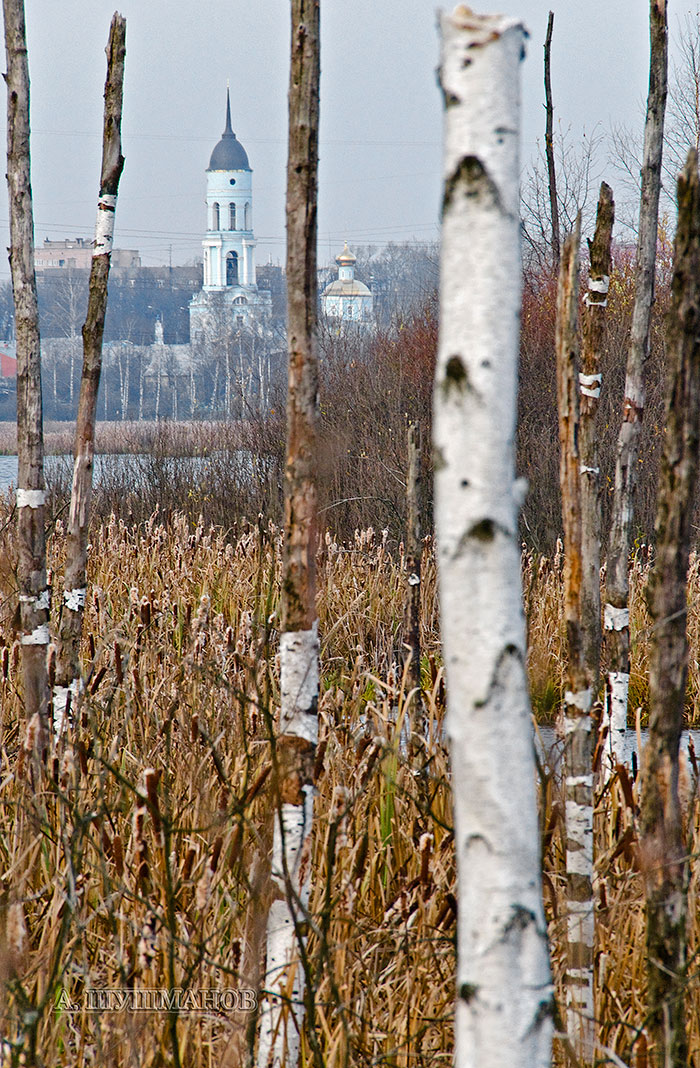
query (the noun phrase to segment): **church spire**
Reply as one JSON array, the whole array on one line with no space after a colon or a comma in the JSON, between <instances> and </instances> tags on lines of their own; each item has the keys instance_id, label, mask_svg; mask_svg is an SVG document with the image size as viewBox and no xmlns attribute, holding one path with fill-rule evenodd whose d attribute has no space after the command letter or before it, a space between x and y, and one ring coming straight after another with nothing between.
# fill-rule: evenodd
<instances>
[{"instance_id":1,"label":"church spire","mask_svg":"<svg viewBox=\"0 0 700 1068\"><path fill-rule=\"evenodd\" d=\"M226 126L222 137L231 136L235 136L232 129L230 103L230 95L229 84L227 81L226 102L227 100L226 109Z\"/></svg>"}]
</instances>

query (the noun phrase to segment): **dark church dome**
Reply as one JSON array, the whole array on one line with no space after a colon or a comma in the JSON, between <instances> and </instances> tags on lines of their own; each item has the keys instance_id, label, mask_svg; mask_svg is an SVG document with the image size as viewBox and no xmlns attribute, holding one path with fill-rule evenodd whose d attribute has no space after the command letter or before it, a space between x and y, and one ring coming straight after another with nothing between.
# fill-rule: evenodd
<instances>
[{"instance_id":1,"label":"dark church dome","mask_svg":"<svg viewBox=\"0 0 700 1068\"><path fill-rule=\"evenodd\" d=\"M247 171L251 170L246 152L233 131L231 124L230 101L228 88L227 91L226 126L221 139L215 147L211 155L208 171L226 171L230 170Z\"/></svg>"}]
</instances>

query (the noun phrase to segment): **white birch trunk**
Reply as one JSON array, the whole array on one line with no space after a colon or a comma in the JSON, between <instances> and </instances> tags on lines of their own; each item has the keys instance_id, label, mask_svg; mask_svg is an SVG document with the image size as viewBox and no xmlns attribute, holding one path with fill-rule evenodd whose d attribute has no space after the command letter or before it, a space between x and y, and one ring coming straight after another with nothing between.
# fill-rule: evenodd
<instances>
[{"instance_id":1,"label":"white birch trunk","mask_svg":"<svg viewBox=\"0 0 700 1068\"><path fill-rule=\"evenodd\" d=\"M300 1042L299 1026L303 1016L304 972L298 961L298 936L296 926L304 920L303 912L308 904L314 789L309 781L297 788L300 796L291 798L296 786L292 776L282 780L282 802L275 818L271 875L275 897L268 912L266 986L270 993L262 1008L258 1054L258 1064L262 1067L281 1068L295 1065L299 1062ZM311 773L318 734L319 652L318 628L316 624L311 630L282 633L280 641L281 698L280 740L296 738L295 750L307 763ZM290 1004L290 1012L282 1012L284 1003Z\"/></svg>"},{"instance_id":2,"label":"white birch trunk","mask_svg":"<svg viewBox=\"0 0 700 1068\"><path fill-rule=\"evenodd\" d=\"M651 318L655 287L655 272L664 124L667 90L668 45L666 0L650 0L650 69L641 175L641 195L635 269L635 296L627 360L622 422L618 438L613 503L607 566L606 642L609 663L603 726L608 726L611 743L625 749L630 661L629 592L629 558L632 542L641 425L646 398L644 367L649 354ZM618 613L615 622L611 613Z\"/></svg>"},{"instance_id":3,"label":"white birch trunk","mask_svg":"<svg viewBox=\"0 0 700 1068\"><path fill-rule=\"evenodd\" d=\"M107 52L108 59L103 130L103 148L86 319L83 329L83 364L75 434L73 475L68 523L63 597L57 635L55 684L53 693L54 733L57 742L76 719L75 715L83 687L80 663L80 649L87 584L88 548L88 531L92 490L96 412L103 357L103 340L115 216L119 183L124 162L121 150L121 122L125 52L126 20L115 14L111 24ZM120 378L122 374L122 355L126 360L126 386L121 385L122 419L128 394L129 358L122 351L119 356Z\"/></svg>"},{"instance_id":4,"label":"white birch trunk","mask_svg":"<svg viewBox=\"0 0 700 1068\"><path fill-rule=\"evenodd\" d=\"M258 1057L259 1068L295 1068L299 1064L301 1032L307 1010L306 1028L315 1063L319 1054L316 1030L316 1008L312 997L304 1000L304 981L308 965L304 927L308 914L315 763L318 729L319 645L316 607L317 489L316 467L318 406L317 302L317 192L320 66L320 0L291 0L291 45L286 219L287 223L288 349L287 443L285 482L285 531L281 604L282 621L280 645L281 697L279 732L274 741L274 790L276 806L272 866L273 902L268 915L266 967L267 997L262 1011Z\"/></svg>"},{"instance_id":5,"label":"white birch trunk","mask_svg":"<svg viewBox=\"0 0 700 1068\"><path fill-rule=\"evenodd\" d=\"M130 362L128 350L125 354L125 381L124 396L122 402L122 420L125 421L128 417L128 412L130 388Z\"/></svg>"},{"instance_id":6,"label":"white birch trunk","mask_svg":"<svg viewBox=\"0 0 700 1068\"><path fill-rule=\"evenodd\" d=\"M593 1065L595 1036L593 985L593 786L591 732L592 687L597 668L589 661L590 648L584 622L584 587L581 455L580 389L581 385L579 344L578 297L580 214L573 232L567 236L561 256L555 333L560 454L560 478L564 540L564 615L566 671L563 714L564 742L567 905L567 955L566 988L567 1030L581 1068Z\"/></svg>"},{"instance_id":7,"label":"white birch trunk","mask_svg":"<svg viewBox=\"0 0 700 1068\"><path fill-rule=\"evenodd\" d=\"M161 355L159 351L157 358L157 380L155 406L155 422L159 420L160 403L161 385L161 377L162 373L161 362ZM217 366L217 373L218 371L218 364Z\"/></svg>"},{"instance_id":8,"label":"white birch trunk","mask_svg":"<svg viewBox=\"0 0 700 1068\"><path fill-rule=\"evenodd\" d=\"M440 294L442 311L434 404L436 530L439 554L441 617L448 695L447 728L451 746L459 900L455 1065L459 1068L510 1065L550 1065L552 994L542 900L533 747L525 666L525 634L521 592L517 516L523 493L513 474L521 273L519 222L519 64L524 48L524 28L516 19L473 15L462 6L451 16L442 16L442 85L445 101L445 182Z\"/></svg>"},{"instance_id":9,"label":"white birch trunk","mask_svg":"<svg viewBox=\"0 0 700 1068\"><path fill-rule=\"evenodd\" d=\"M628 735L627 724L629 681L630 677L629 672L612 670L607 673L602 727L607 730L604 753L601 768L604 780L608 779L617 763L627 763L631 758L631 747ZM629 633L629 608L615 608L611 603L605 603L603 616L604 628L607 635L625 630Z\"/></svg>"},{"instance_id":10,"label":"white birch trunk","mask_svg":"<svg viewBox=\"0 0 700 1068\"><path fill-rule=\"evenodd\" d=\"M32 738L32 759L37 779L40 772L40 760L46 739L48 696L47 648L49 641L49 596L46 567L43 421L39 321L34 265L33 214L30 174L29 82L24 5L23 0L3 0L4 29L7 66L7 174L10 221L10 263L14 305L17 360L17 441L18 461L16 546L25 713L27 722L27 747Z\"/></svg>"}]
</instances>

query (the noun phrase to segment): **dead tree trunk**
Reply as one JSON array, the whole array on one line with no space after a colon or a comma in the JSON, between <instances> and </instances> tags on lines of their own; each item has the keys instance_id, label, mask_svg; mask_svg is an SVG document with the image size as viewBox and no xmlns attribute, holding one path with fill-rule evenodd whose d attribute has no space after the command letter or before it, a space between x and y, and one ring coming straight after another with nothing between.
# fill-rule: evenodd
<instances>
[{"instance_id":1,"label":"dead tree trunk","mask_svg":"<svg viewBox=\"0 0 700 1068\"><path fill-rule=\"evenodd\" d=\"M581 1065L593 1065L595 1036L593 990L593 788L590 714L592 699L591 679L586 664L583 629L581 624L582 574L581 458L579 450L579 388L578 289L580 214L574 232L565 239L559 279L556 324L556 344L560 455L560 477L565 550L564 565L564 615L567 639L566 644L567 671L563 715L564 739L567 900L567 972L566 976L567 1030Z\"/></svg>"},{"instance_id":2,"label":"dead tree trunk","mask_svg":"<svg viewBox=\"0 0 700 1068\"><path fill-rule=\"evenodd\" d=\"M678 183L678 220L671 302L667 325L666 429L660 475L656 523L656 558L648 588L648 603L652 622L649 661L650 716L648 741L643 754L642 829L641 852L646 892L648 1001L648 1025L652 1043L652 1063L657 1066L688 1064L688 1052L685 1025L686 939L688 863L678 791L679 757L688 668L686 587L700 446L700 185L697 155L692 151Z\"/></svg>"},{"instance_id":3,"label":"dead tree trunk","mask_svg":"<svg viewBox=\"0 0 700 1068\"><path fill-rule=\"evenodd\" d=\"M546 39L544 49L544 75L546 118L545 147L548 175L548 186L550 206L552 257L553 272L555 276L559 269L561 241L554 152L553 133L553 105L551 83L551 44L553 31L554 13L549 11Z\"/></svg>"},{"instance_id":4,"label":"dead tree trunk","mask_svg":"<svg viewBox=\"0 0 700 1068\"><path fill-rule=\"evenodd\" d=\"M594 240L589 241L590 269L582 316L582 348L581 353L579 438L581 497L581 577L580 618L584 664L593 695L597 695L599 686L601 638L600 561L601 519L600 493L601 489L596 427L595 423L602 383L600 367L611 267L611 242L614 219L614 205L611 188L605 183L601 183Z\"/></svg>"},{"instance_id":5,"label":"dead tree trunk","mask_svg":"<svg viewBox=\"0 0 700 1068\"><path fill-rule=\"evenodd\" d=\"M38 308L34 263L32 191L30 178L29 87L24 6L23 0L3 0L7 73L7 173L10 219L10 263L14 302L17 355L17 442L18 452L17 525L18 577L25 712L36 758L45 746L49 694L47 664L49 593L47 587L44 518L43 425Z\"/></svg>"},{"instance_id":6,"label":"dead tree trunk","mask_svg":"<svg viewBox=\"0 0 700 1068\"><path fill-rule=\"evenodd\" d=\"M309 892L308 878L314 790L314 765L318 732L319 642L315 599L317 531L316 440L318 411L317 299L316 246L320 52L320 0L291 0L291 59L289 101L289 146L287 180L287 235L288 349L287 454L285 478L285 533L282 592L282 621L280 645L281 697L279 732L275 741L275 789L277 805L273 842L272 875L275 895L268 917L266 987L271 993L261 1015L258 1064L292 1068L298 1063L304 1010L305 940L302 932Z\"/></svg>"},{"instance_id":7,"label":"dead tree trunk","mask_svg":"<svg viewBox=\"0 0 700 1068\"><path fill-rule=\"evenodd\" d=\"M121 127L126 31L126 20L116 13L112 20L107 51L108 62L105 93L102 165L90 279L87 315L83 330L83 362L74 451L74 465L67 538L64 589L57 644L56 675L53 695L54 729L58 738L66 728L71 704L76 702L81 687L80 647L87 580L87 541L93 473L96 408L102 364L102 348L115 214L119 183L124 163L121 151Z\"/></svg>"},{"instance_id":8,"label":"dead tree trunk","mask_svg":"<svg viewBox=\"0 0 700 1068\"><path fill-rule=\"evenodd\" d=\"M515 480L514 443L521 274L519 219L519 63L523 53L524 31L520 21L502 16L476 16L463 5L442 20L441 82L445 104L444 187L440 282L441 320L434 395L435 513L439 564L441 619L448 698L447 729L450 741L459 896L455 1065L459 1068L493 1068L506 1064L545 1068L551 1057L550 981L541 885L530 712L525 669L525 644L517 518L523 490Z\"/></svg>"},{"instance_id":9,"label":"dead tree trunk","mask_svg":"<svg viewBox=\"0 0 700 1068\"><path fill-rule=\"evenodd\" d=\"M420 636L421 566L422 546L420 514L421 458L420 428L416 423L409 423L407 430L407 445L408 457L406 490L407 510L407 531L405 549L405 562L407 581L405 616L404 657L407 689L415 692L412 699L409 728L411 737L410 748L414 752L414 733L418 729L421 706L421 649Z\"/></svg>"},{"instance_id":10,"label":"dead tree trunk","mask_svg":"<svg viewBox=\"0 0 700 1068\"><path fill-rule=\"evenodd\" d=\"M617 446L612 522L609 543L604 619L609 655L609 667L606 685L605 718L612 739L622 739L626 730L630 662L629 605L629 554L631 549L637 476L639 442L645 401L644 367L649 351L649 334L654 292L659 197L660 193L664 119L667 90L667 33L666 0L650 0L650 72L641 178L641 198L636 260L635 298L627 363L623 415Z\"/></svg>"}]
</instances>

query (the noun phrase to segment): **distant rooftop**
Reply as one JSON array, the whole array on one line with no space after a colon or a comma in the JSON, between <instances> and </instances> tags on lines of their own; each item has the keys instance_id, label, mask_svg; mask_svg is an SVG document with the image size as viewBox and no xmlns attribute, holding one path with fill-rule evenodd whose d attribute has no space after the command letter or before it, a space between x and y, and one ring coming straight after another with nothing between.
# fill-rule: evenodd
<instances>
[{"instance_id":1,"label":"distant rooftop","mask_svg":"<svg viewBox=\"0 0 700 1068\"><path fill-rule=\"evenodd\" d=\"M90 269L94 244L92 239L77 237L73 239L52 240L45 238L42 244L35 248L35 266L37 270L50 269ZM141 258L138 250L128 249L112 249L111 266L116 269L125 268L137 268L141 266Z\"/></svg>"}]
</instances>

